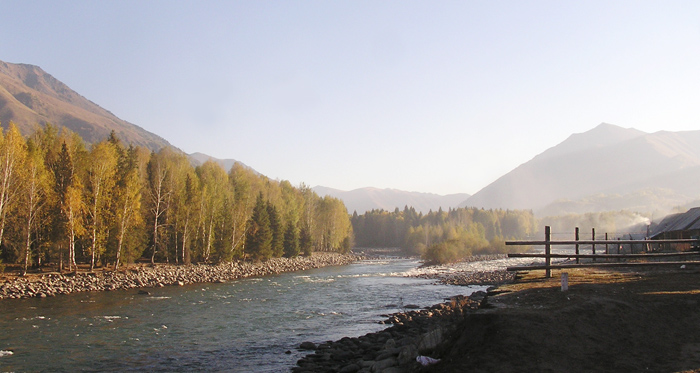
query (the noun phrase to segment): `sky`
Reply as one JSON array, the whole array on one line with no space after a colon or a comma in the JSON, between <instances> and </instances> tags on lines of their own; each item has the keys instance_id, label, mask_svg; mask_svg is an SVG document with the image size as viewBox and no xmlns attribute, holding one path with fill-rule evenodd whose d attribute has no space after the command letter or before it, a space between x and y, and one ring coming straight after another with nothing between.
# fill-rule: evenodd
<instances>
[{"instance_id":1,"label":"sky","mask_svg":"<svg viewBox=\"0 0 700 373\"><path fill-rule=\"evenodd\" d=\"M237 159L271 178L344 190L372 187L442 194L475 192L573 134L588 131L603 122L647 132L700 130L700 1L514 1L407 1L291 1L175 1L171 0L67 1L0 0L0 61L37 65L87 98L122 118L161 136L186 153L200 152L222 159Z\"/></svg>"}]
</instances>

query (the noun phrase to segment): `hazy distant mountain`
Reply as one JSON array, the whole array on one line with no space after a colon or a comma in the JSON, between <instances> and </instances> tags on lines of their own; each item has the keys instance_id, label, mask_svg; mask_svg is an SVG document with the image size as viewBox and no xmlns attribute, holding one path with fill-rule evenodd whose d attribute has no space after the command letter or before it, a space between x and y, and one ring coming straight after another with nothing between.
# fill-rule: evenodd
<instances>
[{"instance_id":1,"label":"hazy distant mountain","mask_svg":"<svg viewBox=\"0 0 700 373\"><path fill-rule=\"evenodd\" d=\"M440 195L428 193L410 192L393 189L363 188L357 189L350 191L343 191L331 188L321 186L317 186L312 189L317 193L322 196L328 195L342 200L351 214L355 211L359 214L375 209L382 209L388 211L393 211L397 208L403 210L405 206L414 207L417 211L425 213L429 212L430 210L437 211L441 206L443 210L457 207L459 203L469 197L469 194L464 193L460 194Z\"/></svg>"},{"instance_id":2,"label":"hazy distant mountain","mask_svg":"<svg viewBox=\"0 0 700 373\"><path fill-rule=\"evenodd\" d=\"M212 160L217 163L225 170L228 172L236 163L240 164L245 167L254 171L258 173L250 167L245 164L234 159L218 159L208 155L201 153L197 152L188 155L189 158L193 165L197 166L201 165L207 161Z\"/></svg>"},{"instance_id":3,"label":"hazy distant mountain","mask_svg":"<svg viewBox=\"0 0 700 373\"><path fill-rule=\"evenodd\" d=\"M47 122L58 126L63 126L79 134L87 142L92 143L105 139L113 129L119 138L127 142L154 150L170 145L166 140L135 125L120 119L110 112L93 103L38 67L33 65L8 63L0 61L0 122L6 128L10 121L14 122L25 135L33 132L37 125L43 125Z\"/></svg>"},{"instance_id":4,"label":"hazy distant mountain","mask_svg":"<svg viewBox=\"0 0 700 373\"><path fill-rule=\"evenodd\" d=\"M466 200L460 205L490 208L534 209L538 215L553 213L584 212L631 208L641 211L653 211L663 206L669 208L681 203L700 197L700 143L700 131L671 132L663 131L650 134L634 129L626 129L608 124L602 124L588 132L573 135L563 142L528 161L484 188Z\"/></svg>"}]
</instances>

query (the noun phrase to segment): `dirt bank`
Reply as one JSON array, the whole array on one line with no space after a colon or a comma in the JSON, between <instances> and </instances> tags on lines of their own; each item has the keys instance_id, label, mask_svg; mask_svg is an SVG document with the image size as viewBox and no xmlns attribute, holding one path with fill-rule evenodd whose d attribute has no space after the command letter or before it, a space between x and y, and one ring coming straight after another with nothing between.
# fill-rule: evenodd
<instances>
[{"instance_id":1,"label":"dirt bank","mask_svg":"<svg viewBox=\"0 0 700 373\"><path fill-rule=\"evenodd\" d=\"M570 289L562 293L560 285L560 272L554 272L553 279L543 280L543 271L533 271L519 276L515 283L500 286L487 297L485 307L466 316L455 333L433 351L432 355L442 361L426 370L432 372L456 372L460 371L481 372L633 372L646 371L663 372L700 371L700 271L695 269L675 269L617 270L569 269Z\"/></svg>"}]
</instances>

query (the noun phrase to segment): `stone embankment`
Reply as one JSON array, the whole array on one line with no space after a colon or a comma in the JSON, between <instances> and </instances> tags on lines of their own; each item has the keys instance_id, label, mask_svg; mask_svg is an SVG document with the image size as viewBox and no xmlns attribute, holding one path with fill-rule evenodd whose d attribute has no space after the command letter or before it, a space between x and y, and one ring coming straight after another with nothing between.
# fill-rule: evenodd
<instances>
[{"instance_id":1,"label":"stone embankment","mask_svg":"<svg viewBox=\"0 0 700 373\"><path fill-rule=\"evenodd\" d=\"M204 264L176 266L172 265L140 266L121 271L100 271L70 274L47 274L36 276L20 277L0 284L0 299L14 298L45 297L87 291L106 291L124 289L159 287L174 285L182 286L192 283L206 283L221 282L249 277L255 277L286 272L298 271L329 266L350 264L362 258L354 255L343 255L335 253L315 253L311 257L283 258L274 258L264 262L236 262L213 265Z\"/></svg>"},{"instance_id":2,"label":"stone embankment","mask_svg":"<svg viewBox=\"0 0 700 373\"><path fill-rule=\"evenodd\" d=\"M468 297L462 296L452 297L448 302L435 305L425 309L393 314L384 323L394 325L384 330L355 338L344 338L338 341L321 343L319 346L311 342L305 342L300 345L300 349L316 351L299 360L292 371L298 373L332 372L351 373L371 373L378 372L385 373L412 372L421 371L422 365L417 362L417 356L427 356L454 333L466 315L480 307L486 296L485 292L477 292Z\"/></svg>"}]
</instances>

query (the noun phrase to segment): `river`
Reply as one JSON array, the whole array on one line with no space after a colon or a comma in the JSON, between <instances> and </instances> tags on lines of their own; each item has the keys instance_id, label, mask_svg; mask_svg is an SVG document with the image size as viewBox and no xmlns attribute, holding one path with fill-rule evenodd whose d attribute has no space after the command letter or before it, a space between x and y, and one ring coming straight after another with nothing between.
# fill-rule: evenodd
<instances>
[{"instance_id":1,"label":"river","mask_svg":"<svg viewBox=\"0 0 700 373\"><path fill-rule=\"evenodd\" d=\"M434 284L434 280L407 278L403 274L419 265L418 261L406 259L369 260L346 266L330 267L216 284L199 284L149 289L151 295L141 295L135 290L82 293L47 298L13 299L0 301L0 371L169 371L285 372L295 365L296 361L307 353L295 348L303 341L321 342L363 335L387 327L377 323L384 319L381 315L402 311L403 306L411 304L423 307L442 302L447 297L459 294L467 295L485 287L460 287Z\"/></svg>"}]
</instances>

